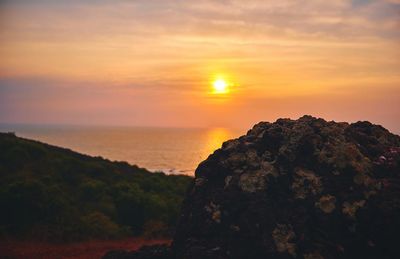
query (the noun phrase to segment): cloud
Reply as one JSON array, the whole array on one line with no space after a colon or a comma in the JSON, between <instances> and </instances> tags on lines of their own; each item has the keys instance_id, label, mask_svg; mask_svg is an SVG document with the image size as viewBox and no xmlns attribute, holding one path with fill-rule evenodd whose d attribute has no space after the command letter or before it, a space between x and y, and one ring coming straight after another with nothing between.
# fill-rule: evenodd
<instances>
[{"instance_id":1,"label":"cloud","mask_svg":"<svg viewBox=\"0 0 400 259\"><path fill-rule=\"evenodd\" d=\"M381 27L382 23L394 22L399 20L398 14L400 7L384 1L364 1L362 5L355 2L338 0L332 1L313 0L309 1L236 1L220 1L202 0L193 2L180 0L164 1L157 0L151 1L88 1L36 1L7 1L0 6L11 6L9 10L20 9L20 14L35 22L27 24L22 20L9 30L21 29L32 30L35 35L41 35L40 30L53 34L60 35L62 31L66 38L74 36L74 32L80 36L86 37L114 35L188 35L200 33L204 36L221 33L239 37L254 34L272 33L289 36L320 36L355 38L363 36L383 38L390 33L397 34L392 28ZM19 15L17 11L11 15ZM382 34L382 30L390 32Z\"/></svg>"}]
</instances>

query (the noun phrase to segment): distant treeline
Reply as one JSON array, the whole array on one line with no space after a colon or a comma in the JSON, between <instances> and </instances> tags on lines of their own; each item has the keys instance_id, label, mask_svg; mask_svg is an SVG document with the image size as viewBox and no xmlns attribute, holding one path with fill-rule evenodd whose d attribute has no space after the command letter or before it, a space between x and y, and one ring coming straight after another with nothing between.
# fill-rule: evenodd
<instances>
[{"instance_id":1,"label":"distant treeline","mask_svg":"<svg viewBox=\"0 0 400 259\"><path fill-rule=\"evenodd\" d=\"M0 133L0 235L4 237L31 238L58 241L74 241L91 238L117 238L130 235L142 235L151 237L160 236L169 236L174 230L183 197L192 178L186 176L168 175L161 173L152 173L144 169L121 162L112 162L99 157L92 157L80 154L67 149L52 146L42 143L17 137L11 133Z\"/></svg>"}]
</instances>

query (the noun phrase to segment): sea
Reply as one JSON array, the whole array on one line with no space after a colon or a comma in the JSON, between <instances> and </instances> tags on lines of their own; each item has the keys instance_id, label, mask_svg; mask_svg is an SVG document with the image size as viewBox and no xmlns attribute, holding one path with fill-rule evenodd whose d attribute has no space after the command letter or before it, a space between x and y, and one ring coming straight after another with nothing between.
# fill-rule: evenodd
<instances>
[{"instance_id":1,"label":"sea","mask_svg":"<svg viewBox=\"0 0 400 259\"><path fill-rule=\"evenodd\" d=\"M44 126L34 125L12 125L0 124L0 132L13 132L20 137L36 140L53 145L70 149L85 154L93 156L99 156L114 161L124 161L147 169L153 172L160 171L169 174L179 174L194 175L194 172L200 162L206 159L212 152L221 147L222 143L230 139L236 138L246 133L246 130L222 128L168 128L134 127L80 126L60 126L48 125Z\"/></svg>"}]
</instances>

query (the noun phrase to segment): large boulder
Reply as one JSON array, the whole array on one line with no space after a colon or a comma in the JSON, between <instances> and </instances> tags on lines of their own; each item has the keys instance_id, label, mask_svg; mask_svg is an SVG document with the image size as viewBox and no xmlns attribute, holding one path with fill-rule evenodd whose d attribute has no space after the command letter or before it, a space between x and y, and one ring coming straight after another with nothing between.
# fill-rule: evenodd
<instances>
[{"instance_id":1,"label":"large boulder","mask_svg":"<svg viewBox=\"0 0 400 259\"><path fill-rule=\"evenodd\" d=\"M366 122L358 122L353 124L330 122L307 115L297 120L280 119L273 123L262 122L256 125L244 136L224 143L221 149L217 150L198 166L193 183L189 189L182 207L181 215L171 249L170 258L303 258L307 259L336 258L400 258L400 153L400 137L391 133L382 127Z\"/></svg>"}]
</instances>

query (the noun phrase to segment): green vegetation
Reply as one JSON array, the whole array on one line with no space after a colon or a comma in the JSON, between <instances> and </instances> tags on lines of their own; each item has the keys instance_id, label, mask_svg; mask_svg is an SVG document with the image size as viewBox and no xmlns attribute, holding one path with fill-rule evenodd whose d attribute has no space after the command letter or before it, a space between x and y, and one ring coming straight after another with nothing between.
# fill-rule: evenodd
<instances>
[{"instance_id":1,"label":"green vegetation","mask_svg":"<svg viewBox=\"0 0 400 259\"><path fill-rule=\"evenodd\" d=\"M112 162L99 157L92 157L80 154L67 149L52 146L38 142L17 137L11 133L0 133L0 209L0 235L58 241L73 241L91 238L118 238L126 235L167 236L172 234L177 220L181 202L191 178L186 176L168 175L161 173L151 173L144 169L121 162Z\"/></svg>"}]
</instances>

